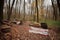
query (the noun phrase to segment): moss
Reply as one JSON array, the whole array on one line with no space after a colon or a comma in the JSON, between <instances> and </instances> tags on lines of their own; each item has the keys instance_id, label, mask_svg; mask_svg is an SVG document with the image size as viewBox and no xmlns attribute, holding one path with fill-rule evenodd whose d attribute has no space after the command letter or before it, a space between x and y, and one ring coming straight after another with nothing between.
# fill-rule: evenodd
<instances>
[{"instance_id":1,"label":"moss","mask_svg":"<svg viewBox=\"0 0 60 40\"><path fill-rule=\"evenodd\" d=\"M40 20L40 22L44 22L51 26L55 26L60 27L60 21L48 20Z\"/></svg>"}]
</instances>

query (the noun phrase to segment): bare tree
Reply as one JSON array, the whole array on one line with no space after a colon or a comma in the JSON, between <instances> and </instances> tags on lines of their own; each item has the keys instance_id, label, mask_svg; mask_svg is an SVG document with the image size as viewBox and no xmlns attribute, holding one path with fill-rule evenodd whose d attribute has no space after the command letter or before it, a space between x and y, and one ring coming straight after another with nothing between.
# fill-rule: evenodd
<instances>
[{"instance_id":1,"label":"bare tree","mask_svg":"<svg viewBox=\"0 0 60 40\"><path fill-rule=\"evenodd\" d=\"M6 20L10 20L11 15L12 13L12 9L15 2L15 0L13 0L12 5L8 11L8 19ZM9 0L9 4L10 6L10 2Z\"/></svg>"},{"instance_id":2,"label":"bare tree","mask_svg":"<svg viewBox=\"0 0 60 40\"><path fill-rule=\"evenodd\" d=\"M3 10L4 0L0 0L0 25L2 25L3 15Z\"/></svg>"},{"instance_id":3,"label":"bare tree","mask_svg":"<svg viewBox=\"0 0 60 40\"><path fill-rule=\"evenodd\" d=\"M21 11L20 13L21 4L21 0L20 1L19 12L19 19L21 16Z\"/></svg>"},{"instance_id":4,"label":"bare tree","mask_svg":"<svg viewBox=\"0 0 60 40\"><path fill-rule=\"evenodd\" d=\"M60 0L57 0L57 4L59 9L59 17L60 15Z\"/></svg>"},{"instance_id":5,"label":"bare tree","mask_svg":"<svg viewBox=\"0 0 60 40\"><path fill-rule=\"evenodd\" d=\"M57 11L55 3L54 5L54 0L51 0L54 11L53 15L53 19L56 20L57 20Z\"/></svg>"},{"instance_id":6,"label":"bare tree","mask_svg":"<svg viewBox=\"0 0 60 40\"><path fill-rule=\"evenodd\" d=\"M23 19L25 22L25 0L24 1L24 15Z\"/></svg>"},{"instance_id":7,"label":"bare tree","mask_svg":"<svg viewBox=\"0 0 60 40\"><path fill-rule=\"evenodd\" d=\"M32 14L33 8L31 5L31 20L32 22L33 12Z\"/></svg>"},{"instance_id":8,"label":"bare tree","mask_svg":"<svg viewBox=\"0 0 60 40\"><path fill-rule=\"evenodd\" d=\"M14 20L16 17L17 6L18 0L16 0L15 9Z\"/></svg>"},{"instance_id":9,"label":"bare tree","mask_svg":"<svg viewBox=\"0 0 60 40\"><path fill-rule=\"evenodd\" d=\"M2 26L3 14L3 10L4 0L0 0L0 28ZM0 29L0 40L2 40L1 37L2 37L1 28Z\"/></svg>"},{"instance_id":10,"label":"bare tree","mask_svg":"<svg viewBox=\"0 0 60 40\"><path fill-rule=\"evenodd\" d=\"M36 0L36 8L37 12L36 10L37 16L37 22L39 22L39 17L38 6L38 0Z\"/></svg>"}]
</instances>

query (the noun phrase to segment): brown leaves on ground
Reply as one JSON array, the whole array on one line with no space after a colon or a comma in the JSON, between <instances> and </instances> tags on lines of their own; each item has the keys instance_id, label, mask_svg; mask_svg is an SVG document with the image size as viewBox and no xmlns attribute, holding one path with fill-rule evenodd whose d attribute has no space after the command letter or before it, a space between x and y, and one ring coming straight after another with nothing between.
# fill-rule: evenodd
<instances>
[{"instance_id":1,"label":"brown leaves on ground","mask_svg":"<svg viewBox=\"0 0 60 40\"><path fill-rule=\"evenodd\" d=\"M58 38L58 34L57 36L56 32L54 32L54 30L49 29L49 35L47 36L41 35L39 34L29 33L30 26L28 25L31 23L28 22L26 22L22 25L20 25L12 24L11 29L10 35L10 39L7 40L60 40L60 35Z\"/></svg>"},{"instance_id":2,"label":"brown leaves on ground","mask_svg":"<svg viewBox=\"0 0 60 40\"><path fill-rule=\"evenodd\" d=\"M30 27L28 26L30 25L26 25L30 23L27 23L23 24L25 25L17 25L13 27L12 28L12 32L11 30L12 36L12 40L50 40L49 36L40 35L40 34L29 33L29 31L28 31Z\"/></svg>"}]
</instances>

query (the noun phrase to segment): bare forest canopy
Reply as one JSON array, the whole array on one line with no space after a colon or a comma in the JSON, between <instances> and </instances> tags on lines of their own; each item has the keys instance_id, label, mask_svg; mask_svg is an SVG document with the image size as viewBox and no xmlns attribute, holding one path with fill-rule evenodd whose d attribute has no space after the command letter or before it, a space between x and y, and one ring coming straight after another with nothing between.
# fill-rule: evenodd
<instances>
[{"instance_id":1,"label":"bare forest canopy","mask_svg":"<svg viewBox=\"0 0 60 40\"><path fill-rule=\"evenodd\" d=\"M3 13L3 20L11 20L12 21L16 19L21 20L26 20L40 22L45 22L49 20L52 21L56 22L54 21L59 21L60 19L60 5L59 0L4 0Z\"/></svg>"}]
</instances>

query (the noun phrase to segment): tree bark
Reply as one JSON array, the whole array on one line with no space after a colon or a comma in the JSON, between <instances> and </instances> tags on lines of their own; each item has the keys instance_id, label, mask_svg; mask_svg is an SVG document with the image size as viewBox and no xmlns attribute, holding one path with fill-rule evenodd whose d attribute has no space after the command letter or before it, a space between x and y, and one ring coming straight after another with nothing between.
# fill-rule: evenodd
<instances>
[{"instance_id":1,"label":"tree bark","mask_svg":"<svg viewBox=\"0 0 60 40\"><path fill-rule=\"evenodd\" d=\"M60 0L57 0L57 4L59 9L59 17L60 15Z\"/></svg>"},{"instance_id":2,"label":"tree bark","mask_svg":"<svg viewBox=\"0 0 60 40\"><path fill-rule=\"evenodd\" d=\"M57 20L57 11L54 3L53 2L55 1L51 0L54 12L53 10L53 19L56 20Z\"/></svg>"},{"instance_id":3,"label":"tree bark","mask_svg":"<svg viewBox=\"0 0 60 40\"><path fill-rule=\"evenodd\" d=\"M8 12L8 19L6 20L10 20L11 15L12 13L12 9L15 2L15 0L13 0L12 6L11 7Z\"/></svg>"},{"instance_id":4,"label":"tree bark","mask_svg":"<svg viewBox=\"0 0 60 40\"><path fill-rule=\"evenodd\" d=\"M17 13L16 15L17 11L16 13L17 9L16 11L17 7L18 0L16 0L15 11L14 19L16 19L16 18Z\"/></svg>"},{"instance_id":5,"label":"tree bark","mask_svg":"<svg viewBox=\"0 0 60 40\"><path fill-rule=\"evenodd\" d=\"M23 19L25 22L25 0L24 1L24 15Z\"/></svg>"},{"instance_id":6,"label":"tree bark","mask_svg":"<svg viewBox=\"0 0 60 40\"><path fill-rule=\"evenodd\" d=\"M1 38L2 36L1 29L3 17L3 12L4 0L0 0L0 40L3 40Z\"/></svg>"},{"instance_id":7,"label":"tree bark","mask_svg":"<svg viewBox=\"0 0 60 40\"><path fill-rule=\"evenodd\" d=\"M37 12L36 10L37 16L37 22L39 22L39 18L38 7L38 1L36 0L36 8Z\"/></svg>"},{"instance_id":8,"label":"tree bark","mask_svg":"<svg viewBox=\"0 0 60 40\"><path fill-rule=\"evenodd\" d=\"M21 0L20 1L19 12L19 19L21 19L21 14L20 10L21 6Z\"/></svg>"},{"instance_id":9,"label":"tree bark","mask_svg":"<svg viewBox=\"0 0 60 40\"><path fill-rule=\"evenodd\" d=\"M3 15L3 10L4 0L0 0L0 25L2 25Z\"/></svg>"}]
</instances>

